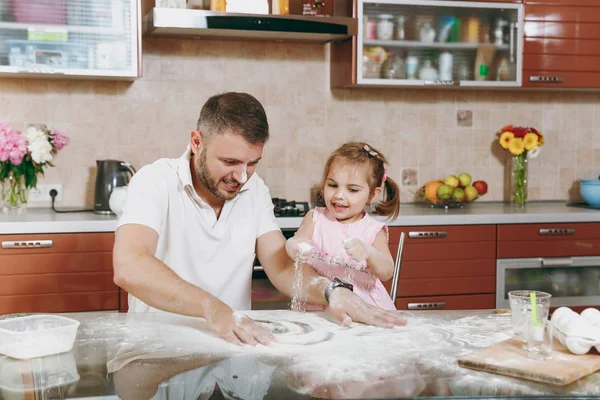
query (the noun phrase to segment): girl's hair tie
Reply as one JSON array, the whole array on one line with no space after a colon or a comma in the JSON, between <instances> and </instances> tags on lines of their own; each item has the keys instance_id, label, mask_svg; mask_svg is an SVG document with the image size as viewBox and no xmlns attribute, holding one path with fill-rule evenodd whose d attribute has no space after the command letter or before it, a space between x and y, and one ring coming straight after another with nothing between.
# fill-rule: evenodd
<instances>
[{"instance_id":1,"label":"girl's hair tie","mask_svg":"<svg viewBox=\"0 0 600 400\"><path fill-rule=\"evenodd\" d=\"M371 148L367 145L366 144L362 147L369 156L370 157L375 157L379 154L371 150Z\"/></svg>"},{"instance_id":2,"label":"girl's hair tie","mask_svg":"<svg viewBox=\"0 0 600 400\"><path fill-rule=\"evenodd\" d=\"M384 173L382 179L382 184L386 182L387 178L387 172L388 172L387 168L384 168Z\"/></svg>"}]
</instances>

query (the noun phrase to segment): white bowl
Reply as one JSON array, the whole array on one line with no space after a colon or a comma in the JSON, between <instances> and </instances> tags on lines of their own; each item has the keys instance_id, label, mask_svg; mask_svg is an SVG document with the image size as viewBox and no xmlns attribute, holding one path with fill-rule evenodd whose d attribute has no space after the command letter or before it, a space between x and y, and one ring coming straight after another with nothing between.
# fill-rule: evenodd
<instances>
[{"instance_id":1,"label":"white bowl","mask_svg":"<svg viewBox=\"0 0 600 400\"><path fill-rule=\"evenodd\" d=\"M19 359L28 359L66 352L70 351L73 347L79 325L79 321L64 317L55 315L32 315L30 316L19 317L0 320L0 354Z\"/></svg>"}]
</instances>

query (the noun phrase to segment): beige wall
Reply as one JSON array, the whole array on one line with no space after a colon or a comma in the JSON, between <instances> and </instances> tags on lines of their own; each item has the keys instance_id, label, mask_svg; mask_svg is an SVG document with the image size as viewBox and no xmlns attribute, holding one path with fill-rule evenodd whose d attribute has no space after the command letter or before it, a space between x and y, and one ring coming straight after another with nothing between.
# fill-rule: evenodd
<instances>
[{"instance_id":1,"label":"beige wall","mask_svg":"<svg viewBox=\"0 0 600 400\"><path fill-rule=\"evenodd\" d=\"M484 200L503 200L505 161L491 150L497 130L507 123L536 126L546 134L546 143L541 156L532 162L530 173L530 199L566 199L576 178L597 176L600 172L600 110L600 93L489 91L463 91L351 89L330 90L328 54L325 46L304 44L156 39L146 39L144 43L144 77L134 82L0 79L0 121L10 123L19 128L30 122L46 123L68 134L73 142L56 158L56 168L50 168L41 182L63 184L64 198L62 204L73 206L92 205L96 159L109 158L127 160L138 168L161 157L178 157L184 149L190 130L194 127L201 106L208 97L222 91L246 91L256 96L266 108L271 126L272 138L266 147L264 161L259 169L275 196L307 201L310 186L318 181L326 157L338 144L355 139L366 140L382 150L391 161L390 175L400 181L402 168L418 170L418 184L453 173L470 172L474 178L487 180L491 190ZM473 127L457 127L456 110L473 110ZM412 201L416 186L402 187L402 201Z\"/></svg>"}]
</instances>

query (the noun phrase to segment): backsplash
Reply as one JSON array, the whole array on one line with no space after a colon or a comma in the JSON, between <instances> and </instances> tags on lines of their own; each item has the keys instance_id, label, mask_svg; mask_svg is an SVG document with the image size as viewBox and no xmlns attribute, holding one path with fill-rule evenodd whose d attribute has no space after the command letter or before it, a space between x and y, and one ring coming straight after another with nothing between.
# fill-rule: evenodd
<instances>
[{"instance_id":1,"label":"backsplash","mask_svg":"<svg viewBox=\"0 0 600 400\"><path fill-rule=\"evenodd\" d=\"M40 182L63 184L63 206L92 206L96 159L110 158L130 161L137 169L162 157L178 157L184 150L203 103L213 94L226 91L243 91L255 95L265 106L271 127L271 136L258 171L270 187L272 196L300 200L309 200L311 186L319 181L326 158L338 145L350 140L365 140L381 150L391 162L389 176L408 185L401 186L403 203L413 201L417 187L430 180L465 171L489 183L489 193L481 200L504 200L505 153L494 149L497 131L508 123L538 127L546 136L541 156L530 163L529 199L568 199L578 178L597 178L600 173L600 107L600 93L373 89L329 89L329 52L325 46L306 44L165 39L144 39L144 77L134 82L20 79L0 79L0 120L21 129L28 123L46 123L70 136L72 142L61 153Z\"/></svg>"}]
</instances>

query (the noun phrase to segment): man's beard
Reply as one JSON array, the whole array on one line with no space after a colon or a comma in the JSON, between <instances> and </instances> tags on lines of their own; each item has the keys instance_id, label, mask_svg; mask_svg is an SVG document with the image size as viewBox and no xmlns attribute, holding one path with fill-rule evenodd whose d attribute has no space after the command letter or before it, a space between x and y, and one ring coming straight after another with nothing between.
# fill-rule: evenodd
<instances>
[{"instance_id":1,"label":"man's beard","mask_svg":"<svg viewBox=\"0 0 600 400\"><path fill-rule=\"evenodd\" d=\"M210 191L213 195L219 199L224 200L229 200L234 198L238 193L223 193L218 190L218 185L220 180L215 178L210 174L209 169L207 163L206 149L203 149L200 155L196 166L198 177L202 185Z\"/></svg>"}]
</instances>

